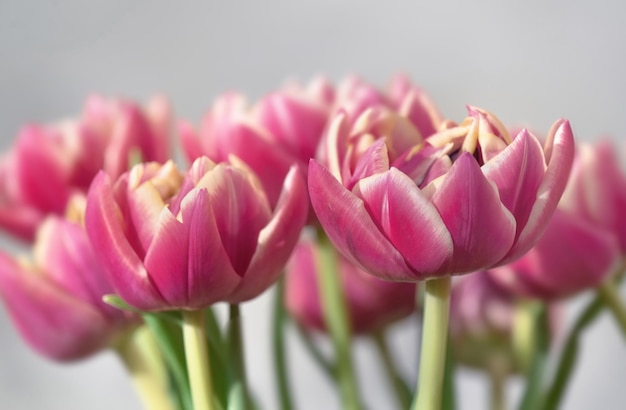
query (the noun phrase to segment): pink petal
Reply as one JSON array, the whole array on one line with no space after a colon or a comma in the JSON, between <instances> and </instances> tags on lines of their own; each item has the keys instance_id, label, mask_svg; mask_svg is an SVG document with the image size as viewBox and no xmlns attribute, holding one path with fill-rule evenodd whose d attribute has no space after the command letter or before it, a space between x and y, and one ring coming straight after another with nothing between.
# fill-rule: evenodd
<instances>
[{"instance_id":1,"label":"pink petal","mask_svg":"<svg viewBox=\"0 0 626 410\"><path fill-rule=\"evenodd\" d=\"M515 217L517 225L516 239L519 236L527 221L536 199L537 191L543 179L546 167L542 148L537 140L529 134L526 130L522 130L509 146L498 155L494 157L483 166L482 170L485 176L496 184L503 204Z\"/></svg>"},{"instance_id":2,"label":"pink petal","mask_svg":"<svg viewBox=\"0 0 626 410\"><path fill-rule=\"evenodd\" d=\"M447 174L432 182L426 189L437 189L432 196L432 201L439 212L452 237L454 245L454 254L450 262L440 269L441 273L457 274L479 270L492 265L500 260L509 250L513 244L515 232L515 221L512 215L501 203L496 187L486 179L475 159L468 153L462 153ZM440 181L440 186L435 185Z\"/></svg>"},{"instance_id":3,"label":"pink petal","mask_svg":"<svg viewBox=\"0 0 626 410\"><path fill-rule=\"evenodd\" d=\"M288 259L300 235L309 211L307 188L301 173L296 167L292 167L287 176L279 201L270 221L259 233L258 242L255 253L246 273L243 277L240 285L228 299L229 303L239 303L256 297L276 281Z\"/></svg>"},{"instance_id":4,"label":"pink petal","mask_svg":"<svg viewBox=\"0 0 626 410\"><path fill-rule=\"evenodd\" d=\"M256 248L259 233L271 218L270 208L264 193L256 188L249 180L245 172L234 167L219 164L210 172L205 174L197 186L208 189L209 195L209 202L212 209L223 246L229 256L234 269L241 277L247 270Z\"/></svg>"},{"instance_id":5,"label":"pink petal","mask_svg":"<svg viewBox=\"0 0 626 410\"><path fill-rule=\"evenodd\" d=\"M528 251L534 244L544 231L557 205L566 185L573 160L574 152L574 145L573 136L569 122L565 120L560 120L553 137L549 136L547 141L553 141L545 151L550 152L547 169L543 180L537 191L536 198L526 224L519 235L516 243L506 256L500 263L504 264L513 261Z\"/></svg>"},{"instance_id":6,"label":"pink petal","mask_svg":"<svg viewBox=\"0 0 626 410\"><path fill-rule=\"evenodd\" d=\"M61 361L80 359L93 353L104 347L110 340L108 336L110 327L104 316L88 304L72 297L36 273L24 270L5 255L0 255L0 292L5 305L16 327L29 344L40 353L50 358Z\"/></svg>"},{"instance_id":7,"label":"pink petal","mask_svg":"<svg viewBox=\"0 0 626 410\"><path fill-rule=\"evenodd\" d=\"M309 165L308 187L312 205L321 223L330 239L342 254L374 275L387 279L396 280L414 281L418 279L416 272L408 266L404 258L398 251L380 231L366 210L363 201L347 190L324 168L312 159Z\"/></svg>"},{"instance_id":8,"label":"pink petal","mask_svg":"<svg viewBox=\"0 0 626 410\"><path fill-rule=\"evenodd\" d=\"M360 157L352 174L347 181L345 181L344 185L349 191L360 180L366 177L376 174L388 171L389 169L389 156L385 140L381 138L373 143Z\"/></svg>"},{"instance_id":9,"label":"pink petal","mask_svg":"<svg viewBox=\"0 0 626 410\"><path fill-rule=\"evenodd\" d=\"M143 254L147 251L152 241L157 229L161 212L164 208L165 204L160 194L151 181L146 181L136 188L127 190L127 201L129 213L132 223L135 228Z\"/></svg>"},{"instance_id":10,"label":"pink petal","mask_svg":"<svg viewBox=\"0 0 626 410\"><path fill-rule=\"evenodd\" d=\"M615 236L610 233L574 216L556 210L546 231L540 240L530 252L534 255L533 269L527 269L524 273L527 280L548 291L552 297L560 297L572 295L587 289L595 288L610 274L616 269L619 263L620 251ZM512 264L514 270L518 264L524 265L525 256Z\"/></svg>"},{"instance_id":11,"label":"pink petal","mask_svg":"<svg viewBox=\"0 0 626 410\"><path fill-rule=\"evenodd\" d=\"M178 127L180 142L183 152L187 161L191 163L196 159L204 155L209 155L211 154L205 151L201 143L198 135L191 124L185 121L181 121Z\"/></svg>"},{"instance_id":12,"label":"pink petal","mask_svg":"<svg viewBox=\"0 0 626 410\"><path fill-rule=\"evenodd\" d=\"M386 173L374 175L360 181L355 188L354 193L362 199L369 214L380 230L418 274L420 279L426 278L449 260L453 252L453 246L452 239L436 209L421 192L410 178L393 167Z\"/></svg>"},{"instance_id":13,"label":"pink petal","mask_svg":"<svg viewBox=\"0 0 626 410\"><path fill-rule=\"evenodd\" d=\"M278 199L282 187L282 183L291 165L296 162L295 157L287 153L283 147L271 141L267 135L264 135L262 131L242 122L237 122L232 124L228 129L228 142L222 146L222 160L225 160L229 154L233 154L250 166L258 176L262 182L271 204L275 204Z\"/></svg>"},{"instance_id":14,"label":"pink petal","mask_svg":"<svg viewBox=\"0 0 626 410\"><path fill-rule=\"evenodd\" d=\"M114 199L113 189L109 178L104 172L100 172L94 180L88 194L85 222L87 232L95 251L106 268L110 279L117 293L128 303L137 308L149 310L163 306L164 300L152 284L144 266L132 247L125 235L125 228L128 222L122 219L122 212Z\"/></svg>"},{"instance_id":15,"label":"pink petal","mask_svg":"<svg viewBox=\"0 0 626 410\"><path fill-rule=\"evenodd\" d=\"M45 269L47 277L52 281L79 299L104 310L107 306L102 300L103 295L115 293L107 278L99 260L96 258L86 233L82 227L59 217L49 217L40 228L34 248L35 257L37 264Z\"/></svg>"},{"instance_id":16,"label":"pink petal","mask_svg":"<svg viewBox=\"0 0 626 410\"><path fill-rule=\"evenodd\" d=\"M189 308L204 308L215 302L227 300L228 296L238 286L242 279L238 273L234 270L230 259L219 238L220 235L210 203L210 193L205 189L196 189L183 200L182 211L183 223L188 227L189 243L189 263L188 280Z\"/></svg>"}]
</instances>

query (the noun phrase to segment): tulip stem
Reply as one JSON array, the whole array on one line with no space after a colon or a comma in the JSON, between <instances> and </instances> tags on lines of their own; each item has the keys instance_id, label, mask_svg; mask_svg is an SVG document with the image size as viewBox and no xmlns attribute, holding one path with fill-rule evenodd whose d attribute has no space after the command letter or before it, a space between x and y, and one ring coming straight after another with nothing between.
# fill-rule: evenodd
<instances>
[{"instance_id":1,"label":"tulip stem","mask_svg":"<svg viewBox=\"0 0 626 410\"><path fill-rule=\"evenodd\" d=\"M244 408L247 409L251 408L251 403L249 393L245 368L245 362L242 332L240 308L238 304L229 304L229 325L228 330L229 356L232 367L235 382L239 383L241 390Z\"/></svg>"},{"instance_id":2,"label":"tulip stem","mask_svg":"<svg viewBox=\"0 0 626 410\"><path fill-rule=\"evenodd\" d=\"M496 353L494 352L487 369L490 383L490 388L491 410L505 410L506 406L506 394L505 396L506 379L508 372L506 361L506 358L503 358L500 353Z\"/></svg>"},{"instance_id":3,"label":"tulip stem","mask_svg":"<svg viewBox=\"0 0 626 410\"><path fill-rule=\"evenodd\" d=\"M602 283L597 289L598 294L608 308L609 308L617 322L624 336L626 336L626 306L618 293L614 283L611 279Z\"/></svg>"},{"instance_id":4,"label":"tulip stem","mask_svg":"<svg viewBox=\"0 0 626 410\"><path fill-rule=\"evenodd\" d=\"M334 346L336 357L336 374L340 389L343 409L350 410L356 410L362 408L359 398L358 391L351 353L351 336L344 293L341 284L338 268L337 252L326 235L321 231L318 238L320 246L317 261L319 265L317 270L318 274L319 287L322 295L322 304L327 328L329 332Z\"/></svg>"},{"instance_id":5,"label":"tulip stem","mask_svg":"<svg viewBox=\"0 0 626 410\"><path fill-rule=\"evenodd\" d=\"M284 298L285 288L284 275L279 278L276 288L273 324L273 348L275 368L281 410L288 410L294 408L289 382L287 368L287 357L285 349L285 325L287 319L284 304Z\"/></svg>"},{"instance_id":6,"label":"tulip stem","mask_svg":"<svg viewBox=\"0 0 626 410\"><path fill-rule=\"evenodd\" d=\"M440 409L442 404L442 397L445 367L448 330L450 291L451 285L451 276L447 276L440 278L425 281L424 315L421 339L419 374L417 384L417 398L414 404L414 410L427 410Z\"/></svg>"},{"instance_id":7,"label":"tulip stem","mask_svg":"<svg viewBox=\"0 0 626 410\"><path fill-rule=\"evenodd\" d=\"M383 331L379 331L373 335L373 339L379 354L389 381L394 391L399 408L406 409L410 407L411 401L411 392L409 387L399 373L391 354L385 335Z\"/></svg>"},{"instance_id":8,"label":"tulip stem","mask_svg":"<svg viewBox=\"0 0 626 410\"><path fill-rule=\"evenodd\" d=\"M169 393L168 377L167 371L155 339L146 327L140 327L124 338L116 346L116 350L131 378L145 408L159 410L172 410L175 408Z\"/></svg>"},{"instance_id":9,"label":"tulip stem","mask_svg":"<svg viewBox=\"0 0 626 410\"><path fill-rule=\"evenodd\" d=\"M182 311L182 323L184 344L192 399L194 410L214 410L213 401L213 389L210 371L209 354L205 334L204 310L198 310L196 311Z\"/></svg>"}]
</instances>

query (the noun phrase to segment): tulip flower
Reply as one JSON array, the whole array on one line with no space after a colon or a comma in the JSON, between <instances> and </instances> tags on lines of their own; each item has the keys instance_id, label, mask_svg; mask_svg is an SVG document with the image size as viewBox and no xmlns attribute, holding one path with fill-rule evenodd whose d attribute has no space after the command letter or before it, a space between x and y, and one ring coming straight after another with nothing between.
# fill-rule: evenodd
<instances>
[{"instance_id":1,"label":"tulip flower","mask_svg":"<svg viewBox=\"0 0 626 410\"><path fill-rule=\"evenodd\" d=\"M230 164L216 164L203 156L195 161L187 173L183 176L171 162L161 165L156 163L140 164L114 181L104 172L99 173L89 190L85 223L90 238L107 268L116 293L129 304L145 312L176 309L193 310L202 309L218 301L237 303L256 297L275 281L297 241L308 211L308 200L304 179L295 166L287 174L277 205L272 207L258 179L247 166L233 157Z\"/></svg>"},{"instance_id":2,"label":"tulip flower","mask_svg":"<svg viewBox=\"0 0 626 410\"><path fill-rule=\"evenodd\" d=\"M344 258L340 258L338 270L347 307L350 329L354 334L370 334L397 320L401 319L411 314L414 310L414 305L416 288L414 284L389 282L380 280L360 270ZM326 331L326 327L318 283L316 256L317 248L311 240L302 240L296 248L288 265L286 273L286 285L285 302L287 310L305 327Z\"/></svg>"},{"instance_id":3,"label":"tulip flower","mask_svg":"<svg viewBox=\"0 0 626 410\"><path fill-rule=\"evenodd\" d=\"M568 297L589 289L595 288L620 266L621 254L617 237L612 233L574 214L557 209L549 223L547 230L535 246L521 258L509 264L492 269L491 273L500 284L520 296L548 300Z\"/></svg>"},{"instance_id":4,"label":"tulip flower","mask_svg":"<svg viewBox=\"0 0 626 410\"><path fill-rule=\"evenodd\" d=\"M217 161L226 161L230 155L235 155L251 167L261 180L271 204L275 205L281 192L284 179L292 165L299 165L305 171L307 160L315 155L318 143L327 121L329 109L328 100L332 98L332 89L326 81L320 80L305 88L293 84L284 90L270 94L250 109L244 96L233 92L225 94L218 98L204 117L198 132L187 122L181 123L179 131L182 145L185 155L190 162L203 155Z\"/></svg>"},{"instance_id":5,"label":"tulip flower","mask_svg":"<svg viewBox=\"0 0 626 410\"><path fill-rule=\"evenodd\" d=\"M513 263L492 270L493 278L511 291L525 297L548 299L567 297L585 290L599 287L604 280L620 266L624 253L623 241L626 237L626 226L622 211L626 203L626 180L617 164L610 144L606 141L594 146L585 144L579 145L566 190L544 235L528 253Z\"/></svg>"},{"instance_id":6,"label":"tulip flower","mask_svg":"<svg viewBox=\"0 0 626 410\"><path fill-rule=\"evenodd\" d=\"M490 113L470 106L470 116L460 124L424 138L412 128L406 118L395 113L370 110L363 113L352 128L346 125L346 116L340 113L333 121L328 132L328 160L327 167L312 159L309 168L309 188L312 204L319 220L335 246L346 256L370 273L385 279L411 281L470 272L512 261L527 252L543 232L565 187L573 156L573 139L569 123L563 119L554 124L543 148L534 136L524 130L512 138L501 123Z\"/></svg>"},{"instance_id":7,"label":"tulip flower","mask_svg":"<svg viewBox=\"0 0 626 410\"><path fill-rule=\"evenodd\" d=\"M16 258L0 253L0 294L12 320L23 337L36 351L49 358L61 361L80 359L112 346L139 321L136 316L107 305L102 301L102 297L113 292L113 288L107 279L101 263L95 255L85 232L81 226L73 222L51 215L38 229L33 261Z\"/></svg>"},{"instance_id":8,"label":"tulip flower","mask_svg":"<svg viewBox=\"0 0 626 410\"><path fill-rule=\"evenodd\" d=\"M23 240L32 241L37 227L48 214L62 215L70 197L77 193L85 193L93 177L102 169L115 178L128 169L130 163L139 159L147 161L165 161L169 156L168 138L170 123L169 107L163 98L152 99L144 111L130 102L118 100L107 100L94 95L87 100L84 112L80 119L57 125L30 125L23 128L10 152L5 155L0 165L0 226Z\"/></svg>"},{"instance_id":9,"label":"tulip flower","mask_svg":"<svg viewBox=\"0 0 626 410\"><path fill-rule=\"evenodd\" d=\"M402 281L436 280L426 282L424 325L418 393L415 410L440 408L450 291L450 275L467 273L515 260L531 248L543 232L564 190L573 157L573 138L569 123L562 119L553 126L543 147L535 137L524 129L513 139L499 120L485 110L469 107L469 117L460 124L444 123L441 131L426 137L412 127L406 116L392 111L377 109L366 110L353 123L345 113L339 113L330 126L326 138L326 167L315 160L310 161L308 180L312 206L327 235L341 253L368 272L383 279Z\"/></svg>"}]
</instances>

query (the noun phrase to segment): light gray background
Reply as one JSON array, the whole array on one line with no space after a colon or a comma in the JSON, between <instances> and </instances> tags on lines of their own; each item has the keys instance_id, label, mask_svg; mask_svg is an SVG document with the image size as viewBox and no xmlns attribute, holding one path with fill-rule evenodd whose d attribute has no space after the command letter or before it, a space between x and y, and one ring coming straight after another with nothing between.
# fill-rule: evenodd
<instances>
[{"instance_id":1,"label":"light gray background","mask_svg":"<svg viewBox=\"0 0 626 410\"><path fill-rule=\"evenodd\" d=\"M0 1L0 146L6 148L22 124L29 121L47 122L78 113L85 95L93 91L142 99L159 90L170 96L179 115L196 121L218 93L235 88L255 98L277 87L290 76L305 80L321 72L336 81L352 71L382 85L394 72L403 71L428 90L448 117L462 119L467 102L494 111L506 124L525 123L544 133L559 116L569 118L580 141L609 133L623 142L626 107L625 8L620 1L430 1L365 3L356 1L256 2L74 1ZM3 311L0 315L0 409L132 409L141 407L120 364L110 352L78 364L61 366L42 359L23 346ZM624 409L623 393L626 370L626 353L621 336L606 314L584 339L584 355L565 401L566 409ZM243 306L250 380L266 409L276 407L268 332L270 300L268 295ZM289 345L299 409L339 409L337 397L297 344ZM365 340L356 343L362 389L369 409L390 409L387 386L379 376L378 362L368 359L370 346ZM414 380L418 332L410 320L393 329L394 352L407 375ZM487 409L487 391L481 374L460 370L458 379L461 409ZM512 399L519 395L520 384L511 383Z\"/></svg>"}]
</instances>

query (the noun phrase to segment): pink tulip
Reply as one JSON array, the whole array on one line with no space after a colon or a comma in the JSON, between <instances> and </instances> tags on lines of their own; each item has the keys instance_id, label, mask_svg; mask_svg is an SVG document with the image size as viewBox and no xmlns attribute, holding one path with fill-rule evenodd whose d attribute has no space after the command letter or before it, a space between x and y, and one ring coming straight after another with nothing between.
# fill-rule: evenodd
<instances>
[{"instance_id":1,"label":"pink tulip","mask_svg":"<svg viewBox=\"0 0 626 410\"><path fill-rule=\"evenodd\" d=\"M493 276L501 285L522 296L546 299L563 298L598 286L619 266L624 254L620 241L626 238L626 219L623 214L626 204L626 180L617 165L609 144L605 142L595 146L581 145L578 150L568 184L562 199L542 238L528 253L515 262L492 270Z\"/></svg>"},{"instance_id":2,"label":"pink tulip","mask_svg":"<svg viewBox=\"0 0 626 410\"><path fill-rule=\"evenodd\" d=\"M343 113L338 114L328 129L326 167L315 160L310 161L308 181L311 202L321 224L338 250L365 270L386 280L414 281L446 275L466 273L506 263L518 258L530 249L543 232L565 187L573 156L573 136L567 120L555 122L543 147L534 136L524 130L513 139L493 114L469 106L470 116L459 125L445 124L447 128L427 138L415 131L407 117L394 112L368 109L351 126Z\"/></svg>"},{"instance_id":3,"label":"pink tulip","mask_svg":"<svg viewBox=\"0 0 626 410\"><path fill-rule=\"evenodd\" d=\"M615 153L617 150L609 140L604 140L593 145L583 144L578 149L568 187L559 206L566 211L574 214L594 225L605 229L617 236L622 256L626 255L626 173L616 157Z\"/></svg>"},{"instance_id":4,"label":"pink tulip","mask_svg":"<svg viewBox=\"0 0 626 410\"><path fill-rule=\"evenodd\" d=\"M85 232L80 225L51 215L38 230L34 251L34 260L15 259L5 254L0 254L0 294L15 325L26 341L41 354L50 358L63 361L83 358L111 345L125 332L138 322L138 317L106 305L102 300L103 295L114 293L105 275L101 263L96 257Z\"/></svg>"},{"instance_id":5,"label":"pink tulip","mask_svg":"<svg viewBox=\"0 0 626 410\"><path fill-rule=\"evenodd\" d=\"M308 198L304 180L296 166L288 172L277 206L272 208L256 176L240 161L233 157L230 164L215 164L204 156L195 161L186 175L181 175L171 162L161 165L154 163L138 165L115 181L102 172L95 178L88 195L86 218L86 227L90 238L105 264L117 293L129 304L145 311L176 309L201 309L219 301L238 303L256 297L275 281L297 241L308 211Z\"/></svg>"},{"instance_id":6,"label":"pink tulip","mask_svg":"<svg viewBox=\"0 0 626 410\"><path fill-rule=\"evenodd\" d=\"M101 168L115 178L128 169L130 162L141 160L165 161L169 156L168 138L170 125L169 107L164 99L159 97L152 100L144 111L130 102L118 100L107 100L94 95L87 100L82 119L58 125L48 126L31 125L22 129L15 144L0 164L0 226L23 240L32 241L37 227L48 214L62 214L70 197L77 193L85 193L92 179Z\"/></svg>"},{"instance_id":7,"label":"pink tulip","mask_svg":"<svg viewBox=\"0 0 626 410\"><path fill-rule=\"evenodd\" d=\"M383 281L365 273L343 258L340 258L338 270L341 277L341 282L344 292L351 331L356 334L366 334L376 331L393 322L408 316L414 311L416 287L412 284ZM286 270L286 308L303 326L319 330L326 331L324 315L317 279L316 257L317 249L313 241L303 239L296 248Z\"/></svg>"},{"instance_id":8,"label":"pink tulip","mask_svg":"<svg viewBox=\"0 0 626 410\"><path fill-rule=\"evenodd\" d=\"M198 132L187 122L183 122L180 126L181 141L186 157L190 161L204 155L216 161L226 161L230 155L235 155L244 161L260 178L272 204L276 204L282 189L282 183L292 165L298 165L305 171L307 160L315 155L318 143L328 118L329 107L327 100L332 97L332 89L325 81L319 80L307 88L292 85L284 90L268 95L252 108L248 107L245 97L236 93L227 93L218 98L204 117Z\"/></svg>"}]
</instances>

